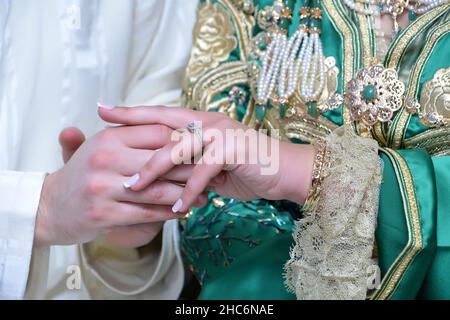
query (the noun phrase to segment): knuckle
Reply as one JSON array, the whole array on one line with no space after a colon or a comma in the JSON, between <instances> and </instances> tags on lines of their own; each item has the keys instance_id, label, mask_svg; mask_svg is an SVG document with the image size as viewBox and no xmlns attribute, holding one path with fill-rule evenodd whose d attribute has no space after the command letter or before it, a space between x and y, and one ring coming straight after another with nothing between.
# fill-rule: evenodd
<instances>
[{"instance_id":1,"label":"knuckle","mask_svg":"<svg viewBox=\"0 0 450 320\"><path fill-rule=\"evenodd\" d=\"M158 184L152 184L148 189L148 197L154 201L161 201L164 196L165 193L162 187Z\"/></svg>"},{"instance_id":2,"label":"knuckle","mask_svg":"<svg viewBox=\"0 0 450 320\"><path fill-rule=\"evenodd\" d=\"M97 224L95 225L104 223L107 218L107 215L105 211L100 208L96 206L92 206L86 213L87 221L89 223Z\"/></svg>"},{"instance_id":3,"label":"knuckle","mask_svg":"<svg viewBox=\"0 0 450 320\"><path fill-rule=\"evenodd\" d=\"M151 209L146 209L142 211L142 217L141 215L142 221L147 222L152 222L154 219L154 211Z\"/></svg>"},{"instance_id":4,"label":"knuckle","mask_svg":"<svg viewBox=\"0 0 450 320\"><path fill-rule=\"evenodd\" d=\"M189 198L189 199L193 197L197 192L197 188L191 183L189 183L185 186L183 194L185 198Z\"/></svg>"},{"instance_id":5,"label":"knuckle","mask_svg":"<svg viewBox=\"0 0 450 320\"><path fill-rule=\"evenodd\" d=\"M103 180L96 177L89 177L86 182L84 187L85 189L85 194L89 196L96 196L98 195L106 192L108 188L106 183Z\"/></svg>"},{"instance_id":6,"label":"knuckle","mask_svg":"<svg viewBox=\"0 0 450 320\"><path fill-rule=\"evenodd\" d=\"M96 136L97 141L101 144L106 144L111 142L111 141L116 139L116 134L113 129L114 128L107 128L98 133Z\"/></svg>"},{"instance_id":7,"label":"knuckle","mask_svg":"<svg viewBox=\"0 0 450 320\"><path fill-rule=\"evenodd\" d=\"M108 168L110 163L111 163L112 157L110 153L106 151L97 151L92 154L89 158L89 167L92 169L103 169Z\"/></svg>"}]
</instances>

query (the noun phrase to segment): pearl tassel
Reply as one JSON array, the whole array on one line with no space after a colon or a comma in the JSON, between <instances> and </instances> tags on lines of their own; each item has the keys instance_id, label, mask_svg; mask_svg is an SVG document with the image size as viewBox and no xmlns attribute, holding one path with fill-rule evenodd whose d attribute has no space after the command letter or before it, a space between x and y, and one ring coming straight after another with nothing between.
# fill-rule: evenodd
<instances>
[{"instance_id":1,"label":"pearl tassel","mask_svg":"<svg viewBox=\"0 0 450 320\"><path fill-rule=\"evenodd\" d=\"M322 44L320 40L319 34L312 34L308 43L304 43L306 53L304 58L303 58L302 75L300 91L301 97L307 102L317 100L324 86L324 58ZM317 74L319 78L317 82ZM319 72L316 71L318 67Z\"/></svg>"},{"instance_id":2,"label":"pearl tassel","mask_svg":"<svg viewBox=\"0 0 450 320\"><path fill-rule=\"evenodd\" d=\"M297 30L295 34L290 39L286 48L278 83L278 93L281 99L286 100L295 92L295 88L298 80L300 65L299 61L295 59L299 51L301 44L308 40L307 33L303 30ZM287 83L287 89L286 86L286 81Z\"/></svg>"}]
</instances>

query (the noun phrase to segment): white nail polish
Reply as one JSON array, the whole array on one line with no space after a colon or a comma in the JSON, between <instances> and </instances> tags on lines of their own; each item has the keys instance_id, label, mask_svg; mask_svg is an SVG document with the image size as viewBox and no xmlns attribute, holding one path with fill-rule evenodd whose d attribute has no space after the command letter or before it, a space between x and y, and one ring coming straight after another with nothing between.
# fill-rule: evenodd
<instances>
[{"instance_id":1,"label":"white nail polish","mask_svg":"<svg viewBox=\"0 0 450 320\"><path fill-rule=\"evenodd\" d=\"M178 199L175 203L172 208L173 213L177 213L182 207L183 203L181 199Z\"/></svg>"},{"instance_id":2,"label":"white nail polish","mask_svg":"<svg viewBox=\"0 0 450 320\"><path fill-rule=\"evenodd\" d=\"M140 178L140 175L137 173L131 177L126 181L123 184L124 187L128 189L129 188L130 188L137 183Z\"/></svg>"},{"instance_id":3,"label":"white nail polish","mask_svg":"<svg viewBox=\"0 0 450 320\"><path fill-rule=\"evenodd\" d=\"M115 106L111 105L106 105L99 102L98 101L97 106L100 108L106 109L110 110L115 108Z\"/></svg>"}]
</instances>

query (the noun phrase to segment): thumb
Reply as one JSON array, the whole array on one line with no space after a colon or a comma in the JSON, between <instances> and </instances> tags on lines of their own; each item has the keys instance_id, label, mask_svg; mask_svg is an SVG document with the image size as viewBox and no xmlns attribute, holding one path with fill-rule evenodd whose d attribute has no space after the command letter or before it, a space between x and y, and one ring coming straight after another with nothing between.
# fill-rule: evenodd
<instances>
[{"instance_id":1,"label":"thumb","mask_svg":"<svg viewBox=\"0 0 450 320\"><path fill-rule=\"evenodd\" d=\"M64 163L68 162L69 160L76 151L83 143L85 141L85 137L83 133L79 129L74 127L69 127L71 128L66 128L62 130L59 136L59 142L62 148L62 152Z\"/></svg>"}]
</instances>

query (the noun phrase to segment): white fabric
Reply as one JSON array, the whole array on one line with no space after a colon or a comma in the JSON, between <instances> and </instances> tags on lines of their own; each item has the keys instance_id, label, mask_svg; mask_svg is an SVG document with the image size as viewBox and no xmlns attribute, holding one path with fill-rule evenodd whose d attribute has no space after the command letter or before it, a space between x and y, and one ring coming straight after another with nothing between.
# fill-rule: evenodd
<instances>
[{"instance_id":1,"label":"white fabric","mask_svg":"<svg viewBox=\"0 0 450 320\"><path fill-rule=\"evenodd\" d=\"M0 298L23 298L28 281L27 298L77 298L135 296L142 298L177 298L182 286L183 274L176 241L177 234L174 222L165 225L163 251L154 252L151 259L137 255L120 269L112 257L103 259L106 267L99 262L88 265L81 263L93 260L81 259L78 246L53 247L49 250L44 248L32 251L34 222L44 175L59 168L62 164L57 138L60 131L67 126L77 126L89 136L106 126L96 115L97 101L107 104L126 105L149 104L177 104L180 93L182 75L189 56L197 0L14 0L1 0L0 5ZM82 266L83 280L90 279L89 287L85 282L79 291L66 289L67 268L73 265ZM133 270L137 273L128 284L129 270ZM87 288L97 286L94 294Z\"/></svg>"}]
</instances>

